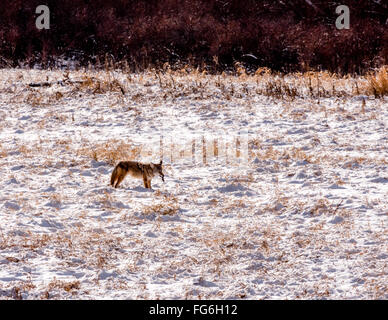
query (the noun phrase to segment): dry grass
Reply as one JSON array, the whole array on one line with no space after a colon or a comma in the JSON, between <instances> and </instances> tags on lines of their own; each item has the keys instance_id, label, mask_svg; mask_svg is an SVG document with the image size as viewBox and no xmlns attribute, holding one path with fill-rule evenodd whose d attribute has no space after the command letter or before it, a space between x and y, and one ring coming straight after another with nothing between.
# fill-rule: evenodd
<instances>
[{"instance_id":1,"label":"dry grass","mask_svg":"<svg viewBox=\"0 0 388 320\"><path fill-rule=\"evenodd\" d=\"M152 214L163 215L173 215L177 214L180 210L178 200L175 196L171 195L163 195L163 199L154 201L154 203L150 205L144 206L142 210L143 214L148 215Z\"/></svg>"},{"instance_id":2,"label":"dry grass","mask_svg":"<svg viewBox=\"0 0 388 320\"><path fill-rule=\"evenodd\" d=\"M113 139L106 142L100 144L94 145L89 145L78 149L77 154L86 156L97 161L102 161L106 162L111 165L116 165L117 161L126 160L132 160L136 159L140 156L141 148L138 146L130 142L125 142L115 139Z\"/></svg>"},{"instance_id":3,"label":"dry grass","mask_svg":"<svg viewBox=\"0 0 388 320\"><path fill-rule=\"evenodd\" d=\"M251 162L255 158L262 160L280 160L285 162L302 160L311 163L319 163L316 155L309 154L305 152L302 148L296 147L292 147L280 149L275 148L271 145L267 145L265 146L261 145L257 138L249 140L249 157Z\"/></svg>"},{"instance_id":4,"label":"dry grass","mask_svg":"<svg viewBox=\"0 0 388 320\"><path fill-rule=\"evenodd\" d=\"M365 78L361 77L357 79L352 79L347 76L343 77L336 74L325 71L319 72L291 73L286 75L272 72L268 69L264 70L258 70L255 74L247 77L255 80L257 84L256 93L270 97L279 100L289 100L293 101L297 98L301 98L308 97L319 100L322 98L337 97L351 97L355 95L366 94L367 90Z\"/></svg>"},{"instance_id":5,"label":"dry grass","mask_svg":"<svg viewBox=\"0 0 388 320\"><path fill-rule=\"evenodd\" d=\"M376 74L371 74L367 77L370 91L375 97L382 97L386 95L388 95L388 66L383 66L374 73Z\"/></svg>"},{"instance_id":6,"label":"dry grass","mask_svg":"<svg viewBox=\"0 0 388 320\"><path fill-rule=\"evenodd\" d=\"M42 106L44 103L44 99L42 94L38 92L34 91L32 92L30 92L25 98L23 102L24 102L34 107Z\"/></svg>"},{"instance_id":7,"label":"dry grass","mask_svg":"<svg viewBox=\"0 0 388 320\"><path fill-rule=\"evenodd\" d=\"M138 103L150 98L155 99L155 106L164 101L173 100L182 97L190 97L195 100L204 100L215 96L227 100L240 100L247 104L252 103L252 98L259 95L282 101L290 101L307 98L316 99L319 103L321 99L330 97L347 98L360 94L382 96L387 94L388 83L387 68L382 66L375 74L353 78L349 76L341 76L337 74L328 72L312 72L284 74L273 72L267 68L259 68L255 73L247 72L242 65L237 63L234 72L224 73L214 76L187 66L175 71L167 63L162 70L149 69L139 74L120 74L114 70L108 70L95 72L88 70L73 72L70 78L69 73L65 73L61 82L64 86L60 86L56 83L49 87L50 91L45 88L20 88L15 88L16 92L12 96L12 103L24 102L35 107L61 103L62 98L88 94L102 94L113 93L117 94L118 103L128 99ZM35 82L40 82L41 77L37 72ZM159 90L155 90L155 86L159 86Z\"/></svg>"},{"instance_id":8,"label":"dry grass","mask_svg":"<svg viewBox=\"0 0 388 320\"><path fill-rule=\"evenodd\" d=\"M49 292L56 289L57 291L58 289L63 290L67 292L71 292L75 290L79 290L80 288L80 281L64 281L54 278L48 285L48 289L46 292L46 298L49 298Z\"/></svg>"},{"instance_id":9,"label":"dry grass","mask_svg":"<svg viewBox=\"0 0 388 320\"><path fill-rule=\"evenodd\" d=\"M294 100L298 98L310 97L319 100L322 98L335 97L351 97L355 95L367 94L368 89L366 77L352 78L348 76L342 76L332 73L324 71L320 72L312 72L283 74L274 72L267 68L260 68L254 73L248 73L241 64L236 63L234 73L228 74L223 73L217 76L213 76L187 66L179 70L172 70L167 63L162 72L153 70L145 71L143 75L139 80L143 81L145 86L158 85L163 92L161 96L164 100L185 96L190 96L196 100L206 99L214 95L214 88L217 88L217 94L221 94L225 100L242 99L249 101L255 95L263 95L278 100Z\"/></svg>"},{"instance_id":10,"label":"dry grass","mask_svg":"<svg viewBox=\"0 0 388 320\"><path fill-rule=\"evenodd\" d=\"M80 83L76 88L78 90L86 91L90 93L97 94L103 94L109 92L121 92L124 96L125 92L123 85L120 82L120 81L111 76L110 72L107 72L103 78L92 77L87 74L84 74Z\"/></svg>"},{"instance_id":11,"label":"dry grass","mask_svg":"<svg viewBox=\"0 0 388 320\"><path fill-rule=\"evenodd\" d=\"M0 142L0 158L4 158L7 157L8 153L8 152L1 144Z\"/></svg>"},{"instance_id":12,"label":"dry grass","mask_svg":"<svg viewBox=\"0 0 388 320\"><path fill-rule=\"evenodd\" d=\"M275 79L277 80L272 80L267 82L265 85L265 91L263 92L266 96L273 97L279 99L283 99L286 97L291 98L289 99L294 100L296 96L301 96L301 94L298 89L298 88L288 83L282 79Z\"/></svg>"},{"instance_id":13,"label":"dry grass","mask_svg":"<svg viewBox=\"0 0 388 320\"><path fill-rule=\"evenodd\" d=\"M103 207L104 208L109 209L113 209L115 208L112 204L114 200L113 196L108 192L106 191L104 191L103 194L98 195L97 197L98 201Z\"/></svg>"},{"instance_id":14,"label":"dry grass","mask_svg":"<svg viewBox=\"0 0 388 320\"><path fill-rule=\"evenodd\" d=\"M318 199L312 208L309 209L311 215L320 215L325 213L329 211L330 207L330 204L328 200L326 199Z\"/></svg>"}]
</instances>

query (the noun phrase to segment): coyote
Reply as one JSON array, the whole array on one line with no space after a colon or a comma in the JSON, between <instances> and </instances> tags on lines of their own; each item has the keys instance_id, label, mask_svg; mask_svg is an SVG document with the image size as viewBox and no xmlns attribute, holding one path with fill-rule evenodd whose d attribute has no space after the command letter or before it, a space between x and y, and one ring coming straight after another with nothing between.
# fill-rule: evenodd
<instances>
[{"instance_id":1,"label":"coyote","mask_svg":"<svg viewBox=\"0 0 388 320\"><path fill-rule=\"evenodd\" d=\"M147 164L140 163L135 161L122 161L117 164L112 173L111 178L111 184L114 188L118 187L128 173L133 177L143 179L144 184L145 188L151 189L151 180L158 172L162 180L164 183L164 175L162 171L162 161L158 164L151 163Z\"/></svg>"}]
</instances>

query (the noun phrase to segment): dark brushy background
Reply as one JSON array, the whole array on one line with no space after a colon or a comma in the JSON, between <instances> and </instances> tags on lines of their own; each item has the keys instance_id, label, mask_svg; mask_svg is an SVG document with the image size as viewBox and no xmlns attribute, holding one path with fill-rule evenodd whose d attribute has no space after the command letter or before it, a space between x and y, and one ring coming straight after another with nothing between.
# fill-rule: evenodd
<instances>
[{"instance_id":1,"label":"dark brushy background","mask_svg":"<svg viewBox=\"0 0 388 320\"><path fill-rule=\"evenodd\" d=\"M207 68L211 73L231 69L237 61L254 71L258 67L265 67L284 72L314 70L327 70L340 73L364 73L372 68L388 63L388 0L352 0L330 1L282 0L158 0L69 0L53 1L31 0L2 1L0 15L0 67L31 66L52 67L59 66L64 59L73 59L81 66L90 64L103 67L107 57L118 65L126 60L132 70L162 66L165 62L177 66L185 64ZM40 3L50 7L51 19L51 30L38 30L35 26L35 9ZM335 12L336 7L342 4L350 7L350 30L337 30L334 23L338 16Z\"/></svg>"}]
</instances>

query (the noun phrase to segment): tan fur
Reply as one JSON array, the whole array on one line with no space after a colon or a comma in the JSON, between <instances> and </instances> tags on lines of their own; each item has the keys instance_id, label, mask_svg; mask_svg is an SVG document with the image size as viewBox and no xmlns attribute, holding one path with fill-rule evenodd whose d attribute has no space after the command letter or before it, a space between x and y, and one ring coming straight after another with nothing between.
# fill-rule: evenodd
<instances>
[{"instance_id":1,"label":"tan fur","mask_svg":"<svg viewBox=\"0 0 388 320\"><path fill-rule=\"evenodd\" d=\"M111 178L111 185L116 188L117 188L124 179L128 173L134 178L143 179L144 184L145 188L151 189L151 181L155 174L159 174L164 183L164 175L162 171L162 161L158 164L151 163L147 164L140 163L135 161L122 161L117 164L112 173Z\"/></svg>"}]
</instances>

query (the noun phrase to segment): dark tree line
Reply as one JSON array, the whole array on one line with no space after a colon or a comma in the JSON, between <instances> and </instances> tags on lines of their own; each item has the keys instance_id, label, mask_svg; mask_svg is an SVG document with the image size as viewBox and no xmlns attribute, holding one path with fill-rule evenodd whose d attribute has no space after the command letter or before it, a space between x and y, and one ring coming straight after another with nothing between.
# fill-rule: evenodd
<instances>
[{"instance_id":1,"label":"dark tree line","mask_svg":"<svg viewBox=\"0 0 388 320\"><path fill-rule=\"evenodd\" d=\"M174 64L206 65L212 71L219 71L231 68L238 61L253 69L263 67L285 72L323 69L343 73L362 73L373 67L388 63L388 2L384 0L342 0L338 1L296 0L279 1L269 0L82 0L45 0L14 0L4 4L0 14L0 66L34 65L55 66L59 57L76 60L83 65L90 63L102 66L107 56L117 62L126 60L132 68L158 67L167 62ZM50 10L50 30L38 30L35 25L36 18L35 9L40 4L46 4ZM350 30L339 30L334 26L338 15L334 12L338 5L347 5L350 9Z\"/></svg>"}]
</instances>

